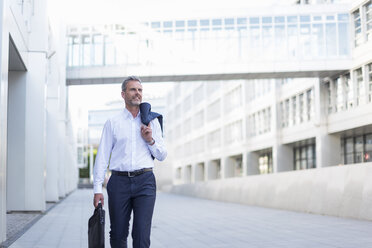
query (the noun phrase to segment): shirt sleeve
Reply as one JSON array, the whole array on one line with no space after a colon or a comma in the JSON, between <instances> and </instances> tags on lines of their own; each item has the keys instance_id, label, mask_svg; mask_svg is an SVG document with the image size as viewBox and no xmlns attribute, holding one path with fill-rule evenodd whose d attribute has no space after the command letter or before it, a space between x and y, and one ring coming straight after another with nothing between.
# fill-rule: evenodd
<instances>
[{"instance_id":1,"label":"shirt sleeve","mask_svg":"<svg viewBox=\"0 0 372 248\"><path fill-rule=\"evenodd\" d=\"M104 180L105 174L107 167L109 164L110 157L113 145L113 137L111 125L111 121L107 120L104 126L101 138L99 147L97 153L95 162L94 167L94 178L93 182L94 186L94 193L102 193L102 184Z\"/></svg>"},{"instance_id":2,"label":"shirt sleeve","mask_svg":"<svg viewBox=\"0 0 372 248\"><path fill-rule=\"evenodd\" d=\"M166 158L167 154L167 153L164 141L162 135L162 133L159 121L158 122L158 118L155 118L155 119L151 121L152 135L155 142L153 145L148 145L149 149L151 153L157 160L162 161Z\"/></svg>"}]
</instances>

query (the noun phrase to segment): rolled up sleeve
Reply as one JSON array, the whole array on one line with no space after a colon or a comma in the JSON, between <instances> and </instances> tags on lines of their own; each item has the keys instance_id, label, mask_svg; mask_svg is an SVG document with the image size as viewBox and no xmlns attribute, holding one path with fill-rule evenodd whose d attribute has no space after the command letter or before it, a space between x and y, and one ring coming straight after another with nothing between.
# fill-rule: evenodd
<instances>
[{"instance_id":1,"label":"rolled up sleeve","mask_svg":"<svg viewBox=\"0 0 372 248\"><path fill-rule=\"evenodd\" d=\"M156 142L152 145L148 145L149 149L151 153L157 160L162 161L166 158L167 154L167 153L164 141L162 135L160 124L157 118L155 118L155 119L151 121L152 132L153 138L155 141Z\"/></svg>"}]
</instances>

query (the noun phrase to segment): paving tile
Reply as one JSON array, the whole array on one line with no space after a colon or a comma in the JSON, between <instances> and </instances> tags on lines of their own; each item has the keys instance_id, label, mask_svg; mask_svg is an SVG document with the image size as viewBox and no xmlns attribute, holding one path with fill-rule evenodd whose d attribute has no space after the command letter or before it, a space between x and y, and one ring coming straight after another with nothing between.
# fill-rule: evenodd
<instances>
[{"instance_id":1,"label":"paving tile","mask_svg":"<svg viewBox=\"0 0 372 248\"><path fill-rule=\"evenodd\" d=\"M305 248L309 247L326 248L372 248L372 222L308 214L212 201L164 193L158 193L153 220L151 248L158 248L196 248L200 247L253 248ZM93 195L92 190L80 189L71 194L47 213L15 242L9 247L14 248L36 248L53 247L86 248L88 240L87 231L89 218L93 212L92 199ZM106 211L105 244L109 248L109 217ZM132 247L132 239L128 236L128 248Z\"/></svg>"}]
</instances>

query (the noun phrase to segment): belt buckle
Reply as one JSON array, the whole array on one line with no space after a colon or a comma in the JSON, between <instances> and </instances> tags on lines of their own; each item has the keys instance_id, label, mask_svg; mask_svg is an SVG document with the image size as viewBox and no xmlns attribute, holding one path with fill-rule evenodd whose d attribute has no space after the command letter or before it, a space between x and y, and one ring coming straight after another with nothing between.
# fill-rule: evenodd
<instances>
[{"instance_id":1,"label":"belt buckle","mask_svg":"<svg viewBox=\"0 0 372 248\"><path fill-rule=\"evenodd\" d=\"M136 175L132 172L132 176L130 171L128 171L128 172L128 177L131 178L135 176Z\"/></svg>"}]
</instances>

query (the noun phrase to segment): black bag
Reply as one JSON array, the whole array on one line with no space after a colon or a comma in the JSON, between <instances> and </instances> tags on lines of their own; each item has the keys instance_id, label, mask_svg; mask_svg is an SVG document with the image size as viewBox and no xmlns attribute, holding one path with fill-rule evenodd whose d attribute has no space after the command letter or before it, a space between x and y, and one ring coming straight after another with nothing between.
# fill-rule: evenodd
<instances>
[{"instance_id":1,"label":"black bag","mask_svg":"<svg viewBox=\"0 0 372 248\"><path fill-rule=\"evenodd\" d=\"M88 224L88 240L89 248L104 248L105 243L104 239L105 233L104 234L105 224L105 211L102 207L102 203L99 203L96 208L95 207L94 213L90 218Z\"/></svg>"}]
</instances>

